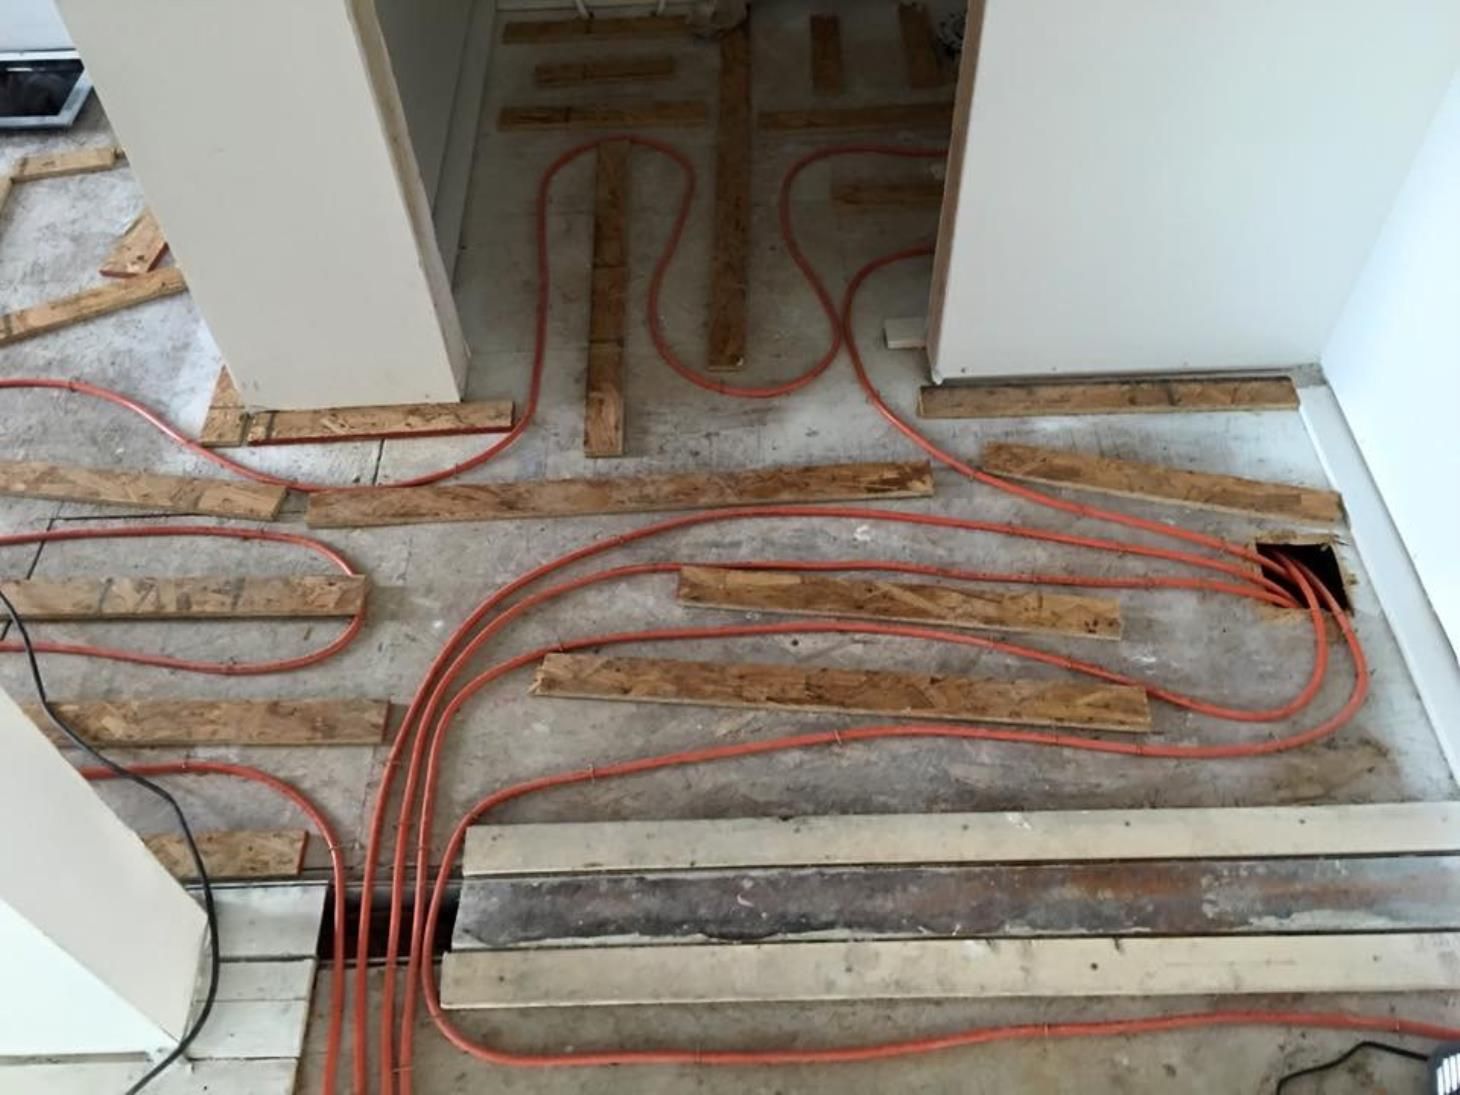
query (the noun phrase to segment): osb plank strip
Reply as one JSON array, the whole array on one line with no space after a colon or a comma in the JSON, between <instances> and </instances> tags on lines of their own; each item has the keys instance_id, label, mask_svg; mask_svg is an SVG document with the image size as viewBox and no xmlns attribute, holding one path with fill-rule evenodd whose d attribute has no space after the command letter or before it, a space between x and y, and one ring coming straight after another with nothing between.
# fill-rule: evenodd
<instances>
[{"instance_id":1,"label":"osb plank strip","mask_svg":"<svg viewBox=\"0 0 1460 1095\"><path fill-rule=\"evenodd\" d=\"M540 87L564 87L599 84L665 80L673 78L676 72L676 59L668 55L618 58L605 57L573 62L553 63L545 62L537 65L534 71L535 84Z\"/></svg>"},{"instance_id":2,"label":"osb plank strip","mask_svg":"<svg viewBox=\"0 0 1460 1095\"><path fill-rule=\"evenodd\" d=\"M296 877L301 872L308 834L303 830L264 830L203 832L196 835L197 844L210 880ZM178 880L191 880L197 877L192 855L183 837L177 833L143 837L147 847L169 872Z\"/></svg>"},{"instance_id":3,"label":"osb plank strip","mask_svg":"<svg viewBox=\"0 0 1460 1095\"><path fill-rule=\"evenodd\" d=\"M13 185L13 177L9 174L5 172L0 172L0 214L3 214L6 203Z\"/></svg>"},{"instance_id":4,"label":"osb plank strip","mask_svg":"<svg viewBox=\"0 0 1460 1095\"><path fill-rule=\"evenodd\" d=\"M949 72L941 56L929 13L921 3L904 3L898 5L899 26L909 85L914 89L924 90L941 86L948 81Z\"/></svg>"},{"instance_id":5,"label":"osb plank strip","mask_svg":"<svg viewBox=\"0 0 1460 1095\"><path fill-rule=\"evenodd\" d=\"M421 487L318 492L310 495L307 522L313 527L356 527L418 523L477 521L531 517L563 517L618 513L666 511L777 503L808 503L932 496L934 483L928 462L822 464L723 472L696 472L657 476L444 485Z\"/></svg>"},{"instance_id":6,"label":"osb plank strip","mask_svg":"<svg viewBox=\"0 0 1460 1095\"><path fill-rule=\"evenodd\" d=\"M249 415L226 367L220 369L209 408L199 435L199 442L206 447L231 447L244 445L249 423Z\"/></svg>"},{"instance_id":7,"label":"osb plank strip","mask_svg":"<svg viewBox=\"0 0 1460 1095\"><path fill-rule=\"evenodd\" d=\"M467 876L577 872L927 863L1016 862L1395 855L1460 852L1460 803L1421 802L1327 806L1249 807L910 814L569 823L479 824L468 831L462 871Z\"/></svg>"},{"instance_id":8,"label":"osb plank strip","mask_svg":"<svg viewBox=\"0 0 1460 1095\"><path fill-rule=\"evenodd\" d=\"M596 153L594 239L591 286L588 360L585 401L584 452L591 457L619 457L624 451L623 357L628 283L627 254L627 210L631 145L626 141L614 140L599 146Z\"/></svg>"},{"instance_id":9,"label":"osb plank strip","mask_svg":"<svg viewBox=\"0 0 1460 1095\"><path fill-rule=\"evenodd\" d=\"M628 289L628 272L625 266L595 267L591 274L590 315L590 341L595 343L622 342L625 334L626 300Z\"/></svg>"},{"instance_id":10,"label":"osb plank strip","mask_svg":"<svg viewBox=\"0 0 1460 1095\"><path fill-rule=\"evenodd\" d=\"M1299 405L1297 390L1289 378L1144 381L956 386L928 386L920 389L919 416L926 418L961 418L1237 411L1295 410Z\"/></svg>"},{"instance_id":11,"label":"osb plank strip","mask_svg":"<svg viewBox=\"0 0 1460 1095\"><path fill-rule=\"evenodd\" d=\"M86 290L79 293L0 316L0 347L8 345L72 325L183 292L187 287L180 270L175 267L168 267Z\"/></svg>"},{"instance_id":12,"label":"osb plank strip","mask_svg":"<svg viewBox=\"0 0 1460 1095\"><path fill-rule=\"evenodd\" d=\"M542 696L777 710L795 710L1027 725L1045 725L1125 732L1147 732L1151 726L1145 691L1136 688L1095 683L981 679L905 672L787 665L699 662L662 659L554 654L545 657L532 684L532 694Z\"/></svg>"},{"instance_id":13,"label":"osb plank strip","mask_svg":"<svg viewBox=\"0 0 1460 1095\"><path fill-rule=\"evenodd\" d=\"M0 494L76 502L112 504L177 513L270 520L276 516L286 494L285 488L262 484L61 465L35 461L0 461Z\"/></svg>"},{"instance_id":14,"label":"osb plank strip","mask_svg":"<svg viewBox=\"0 0 1460 1095\"><path fill-rule=\"evenodd\" d=\"M1337 492L1254 480L1013 444L996 443L984 447L980 467L991 474L1125 497L1183 505L1202 509L1283 519L1312 524L1334 524L1342 519L1342 502Z\"/></svg>"},{"instance_id":15,"label":"osb plank strip","mask_svg":"<svg viewBox=\"0 0 1460 1095\"><path fill-rule=\"evenodd\" d=\"M504 106L499 114L498 125L501 130L623 129L662 127L697 127L707 125L709 114L706 104L700 101L656 101L628 104L583 104L567 106Z\"/></svg>"},{"instance_id":16,"label":"osb plank strip","mask_svg":"<svg viewBox=\"0 0 1460 1095\"><path fill-rule=\"evenodd\" d=\"M592 457L612 457L624 455L625 400L623 390L623 366L624 348L621 342L592 343L588 350L585 411L584 442L585 454Z\"/></svg>"},{"instance_id":17,"label":"osb plank strip","mask_svg":"<svg viewBox=\"0 0 1460 1095\"><path fill-rule=\"evenodd\" d=\"M628 262L627 233L628 229L627 216L631 144L625 140L611 140L599 145L596 151L595 184L595 212L592 260L594 269L627 267Z\"/></svg>"},{"instance_id":18,"label":"osb plank strip","mask_svg":"<svg viewBox=\"0 0 1460 1095\"><path fill-rule=\"evenodd\" d=\"M562 42L580 42L587 39L617 39L685 36L688 32L688 22L684 16L644 16L636 17L578 19L522 20L507 22L504 26L501 40L505 44L542 44Z\"/></svg>"},{"instance_id":19,"label":"osb plank strip","mask_svg":"<svg viewBox=\"0 0 1460 1095\"><path fill-rule=\"evenodd\" d=\"M273 577L215 576L201 577L138 577L0 580L0 587L14 603L22 616L36 621L174 619L178 620L342 617L355 616L364 606L367 582L363 576L331 575Z\"/></svg>"},{"instance_id":20,"label":"osb plank strip","mask_svg":"<svg viewBox=\"0 0 1460 1095\"><path fill-rule=\"evenodd\" d=\"M935 584L832 578L779 571L684 567L679 574L678 599L683 604L760 612L933 623L959 628L1059 634L1118 640L1122 629L1119 603L1109 599L1053 593L989 591Z\"/></svg>"},{"instance_id":21,"label":"osb plank strip","mask_svg":"<svg viewBox=\"0 0 1460 1095\"><path fill-rule=\"evenodd\" d=\"M953 109L950 103L918 103L914 104L892 104L845 108L822 108L764 111L759 113L758 124L761 129L769 131L829 131L871 129L935 130L951 132Z\"/></svg>"},{"instance_id":22,"label":"osb plank strip","mask_svg":"<svg viewBox=\"0 0 1460 1095\"><path fill-rule=\"evenodd\" d=\"M16 182L26 182L65 176L98 172L113 169L120 158L120 150L115 145L47 154L33 154L21 158L10 172Z\"/></svg>"},{"instance_id":23,"label":"osb plank strip","mask_svg":"<svg viewBox=\"0 0 1460 1095\"><path fill-rule=\"evenodd\" d=\"M365 699L276 700L154 700L61 702L54 705L68 724L87 741L99 747L151 748L202 745L292 746L379 745L385 736L390 712L389 701ZM27 706L26 711L39 726L49 729L49 722L41 708ZM62 740L58 731L51 730L53 739Z\"/></svg>"},{"instance_id":24,"label":"osb plank strip","mask_svg":"<svg viewBox=\"0 0 1460 1095\"><path fill-rule=\"evenodd\" d=\"M750 223L752 123L751 118L751 58L748 20L721 37L716 156L714 231L711 264L707 368L711 371L734 371L744 367L747 341L748 258Z\"/></svg>"},{"instance_id":25,"label":"osb plank strip","mask_svg":"<svg viewBox=\"0 0 1460 1095\"><path fill-rule=\"evenodd\" d=\"M150 209L144 209L134 220L105 260L99 271L103 276L123 278L135 277L149 272L155 267L168 245L160 226Z\"/></svg>"},{"instance_id":26,"label":"osb plank strip","mask_svg":"<svg viewBox=\"0 0 1460 1095\"><path fill-rule=\"evenodd\" d=\"M814 92L823 95L841 95L845 89L845 80L841 38L840 19L836 14L812 14L809 19L811 81Z\"/></svg>"},{"instance_id":27,"label":"osb plank strip","mask_svg":"<svg viewBox=\"0 0 1460 1095\"><path fill-rule=\"evenodd\" d=\"M940 179L928 178L911 180L861 180L840 182L833 185L832 198L837 205L850 208L893 206L898 207L938 207L943 199L944 185Z\"/></svg>"}]
</instances>

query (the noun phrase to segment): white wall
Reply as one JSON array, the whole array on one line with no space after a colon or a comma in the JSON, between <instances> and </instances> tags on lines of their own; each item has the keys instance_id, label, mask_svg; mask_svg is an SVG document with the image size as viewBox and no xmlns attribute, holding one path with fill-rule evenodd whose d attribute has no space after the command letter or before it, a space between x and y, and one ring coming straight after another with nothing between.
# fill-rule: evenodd
<instances>
[{"instance_id":1,"label":"white wall","mask_svg":"<svg viewBox=\"0 0 1460 1095\"><path fill-rule=\"evenodd\" d=\"M934 306L930 345L937 377L1280 366L1317 361L1460 59L1460 2L1442 0L987 0L963 162L939 265L947 266L945 307Z\"/></svg>"},{"instance_id":2,"label":"white wall","mask_svg":"<svg viewBox=\"0 0 1460 1095\"><path fill-rule=\"evenodd\" d=\"M1452 645L1460 651L1460 79L1457 75L1322 357L1325 372Z\"/></svg>"},{"instance_id":3,"label":"white wall","mask_svg":"<svg viewBox=\"0 0 1460 1095\"><path fill-rule=\"evenodd\" d=\"M71 48L71 40L56 9L54 0L0 0L0 51Z\"/></svg>"}]
</instances>

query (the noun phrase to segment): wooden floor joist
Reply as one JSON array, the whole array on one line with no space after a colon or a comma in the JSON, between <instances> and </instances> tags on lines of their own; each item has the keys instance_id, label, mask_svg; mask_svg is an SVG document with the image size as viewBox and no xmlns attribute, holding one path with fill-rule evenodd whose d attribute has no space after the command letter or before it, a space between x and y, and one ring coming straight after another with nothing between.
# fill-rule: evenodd
<instances>
[{"instance_id":1,"label":"wooden floor joist","mask_svg":"<svg viewBox=\"0 0 1460 1095\"><path fill-rule=\"evenodd\" d=\"M628 284L628 202L632 145L627 140L613 140L599 145L596 151L594 227L584 428L584 452L591 457L616 457L624 454L625 408L624 383L624 348Z\"/></svg>"},{"instance_id":2,"label":"wooden floor joist","mask_svg":"<svg viewBox=\"0 0 1460 1095\"><path fill-rule=\"evenodd\" d=\"M273 830L251 831L242 830L197 833L196 841L210 880L298 877L302 868L308 833L303 830ZM197 878L195 865L185 840L178 834L162 834L143 838L150 851L176 879L185 881Z\"/></svg>"},{"instance_id":3,"label":"wooden floor joist","mask_svg":"<svg viewBox=\"0 0 1460 1095\"><path fill-rule=\"evenodd\" d=\"M750 30L748 21L721 36L716 154L714 224L711 263L707 368L712 372L734 371L743 368L747 351L748 263L751 207L751 159L752 151Z\"/></svg>"},{"instance_id":4,"label":"wooden floor joist","mask_svg":"<svg viewBox=\"0 0 1460 1095\"><path fill-rule=\"evenodd\" d=\"M357 615L364 605L368 580L361 576L335 575L286 576L128 577L0 580L0 587L24 618L39 621L82 620L182 620L343 617Z\"/></svg>"},{"instance_id":5,"label":"wooden floor joist","mask_svg":"<svg viewBox=\"0 0 1460 1095\"><path fill-rule=\"evenodd\" d=\"M534 70L534 80L537 86L550 88L663 80L672 79L676 72L676 59L669 54L637 57L604 57L572 62L546 62L538 64Z\"/></svg>"},{"instance_id":6,"label":"wooden floor joist","mask_svg":"<svg viewBox=\"0 0 1460 1095\"><path fill-rule=\"evenodd\" d=\"M832 186L832 199L836 205L849 209L884 207L938 208L941 204L945 185L940 179L926 178L894 180L879 180L873 179L838 182Z\"/></svg>"},{"instance_id":7,"label":"wooden floor joist","mask_svg":"<svg viewBox=\"0 0 1460 1095\"><path fill-rule=\"evenodd\" d=\"M103 276L122 278L136 277L149 272L157 265L167 247L166 239L159 224L150 209L144 209L134 220L103 263L99 271Z\"/></svg>"},{"instance_id":8,"label":"wooden floor joist","mask_svg":"<svg viewBox=\"0 0 1460 1095\"><path fill-rule=\"evenodd\" d=\"M760 111L757 124L761 130L782 132L799 131L842 131L884 129L951 132L954 107L949 103L912 103L840 108L819 108Z\"/></svg>"},{"instance_id":9,"label":"wooden floor joist","mask_svg":"<svg viewBox=\"0 0 1460 1095\"><path fill-rule=\"evenodd\" d=\"M257 483L61 465L35 461L0 461L0 494L73 502L111 504L176 513L267 520L275 519L286 494L286 488Z\"/></svg>"},{"instance_id":10,"label":"wooden floor joist","mask_svg":"<svg viewBox=\"0 0 1460 1095\"><path fill-rule=\"evenodd\" d=\"M665 1005L797 1001L1241 994L1453 991L1460 987L1460 933L1424 933L1144 938L1084 938L984 941L968 939L612 947L453 952L444 957L441 1000L447 1009L652 1004Z\"/></svg>"},{"instance_id":11,"label":"wooden floor joist","mask_svg":"<svg viewBox=\"0 0 1460 1095\"><path fill-rule=\"evenodd\" d=\"M873 579L846 579L783 571L726 569L688 566L680 570L677 595L681 604L758 612L926 623L958 628L1056 634L1109 639L1120 639L1122 625L1118 601L1079 595L1038 592L1007 592L929 583L910 583Z\"/></svg>"},{"instance_id":12,"label":"wooden floor joist","mask_svg":"<svg viewBox=\"0 0 1460 1095\"><path fill-rule=\"evenodd\" d=\"M22 157L10 171L15 182L26 182L109 170L115 167L121 158L121 150L113 145L52 153L34 154Z\"/></svg>"},{"instance_id":13,"label":"wooden floor joist","mask_svg":"<svg viewBox=\"0 0 1460 1095\"><path fill-rule=\"evenodd\" d=\"M505 131L596 129L626 130L661 127L700 127L708 124L709 110L703 101L649 101L634 103L590 103L556 106L505 106L499 113L498 128Z\"/></svg>"},{"instance_id":14,"label":"wooden floor joist","mask_svg":"<svg viewBox=\"0 0 1460 1095\"><path fill-rule=\"evenodd\" d=\"M783 467L721 472L697 472L638 477L467 484L320 492L310 495L307 522L314 528L480 521L532 517L564 517L619 513L652 512L780 503L809 503L932 496L933 482L930 464L916 461Z\"/></svg>"},{"instance_id":15,"label":"wooden floor joist","mask_svg":"<svg viewBox=\"0 0 1460 1095\"><path fill-rule=\"evenodd\" d=\"M531 689L535 696L774 710L796 710L957 721L1069 727L1090 730L1143 733L1150 730L1150 715L1145 692L1138 688L1086 682L981 679L905 672L775 664L722 663L574 654L550 654L540 664Z\"/></svg>"},{"instance_id":16,"label":"wooden floor joist","mask_svg":"<svg viewBox=\"0 0 1460 1095\"><path fill-rule=\"evenodd\" d=\"M0 347L156 300L184 292L187 287L180 270L175 267L167 267L82 291L74 295L32 306L0 317Z\"/></svg>"},{"instance_id":17,"label":"wooden floor joist","mask_svg":"<svg viewBox=\"0 0 1460 1095\"><path fill-rule=\"evenodd\" d=\"M809 16L810 56L811 85L814 91L821 95L841 95L846 90L839 15L818 12Z\"/></svg>"},{"instance_id":18,"label":"wooden floor joist","mask_svg":"<svg viewBox=\"0 0 1460 1095\"><path fill-rule=\"evenodd\" d=\"M1296 389L1288 378L1078 382L1044 384L936 385L921 388L918 414L924 418L965 418L1233 411L1295 410L1300 406Z\"/></svg>"},{"instance_id":19,"label":"wooden floor joist","mask_svg":"<svg viewBox=\"0 0 1460 1095\"><path fill-rule=\"evenodd\" d=\"M679 37L688 35L688 20L683 16L660 16L571 18L511 21L504 24L501 40L505 44L581 43L585 40L594 40L669 37Z\"/></svg>"},{"instance_id":20,"label":"wooden floor joist","mask_svg":"<svg viewBox=\"0 0 1460 1095\"><path fill-rule=\"evenodd\" d=\"M98 700L54 703L55 708L73 729L94 746L131 748L186 747L198 745L315 746L379 745L384 738L390 715L389 701L366 699L274 699L268 700ZM25 707L27 714L57 741L65 742L39 707Z\"/></svg>"},{"instance_id":21,"label":"wooden floor joist","mask_svg":"<svg viewBox=\"0 0 1460 1095\"><path fill-rule=\"evenodd\" d=\"M950 73L941 54L929 12L923 4L905 0L898 4L898 19L909 86L914 89L924 90L938 87L948 82Z\"/></svg>"},{"instance_id":22,"label":"wooden floor joist","mask_svg":"<svg viewBox=\"0 0 1460 1095\"><path fill-rule=\"evenodd\" d=\"M1343 519L1340 495L1328 490L1274 483L1016 444L997 443L985 446L980 456L980 468L994 475L1083 490L1218 511L1288 520L1308 524L1332 525Z\"/></svg>"}]
</instances>

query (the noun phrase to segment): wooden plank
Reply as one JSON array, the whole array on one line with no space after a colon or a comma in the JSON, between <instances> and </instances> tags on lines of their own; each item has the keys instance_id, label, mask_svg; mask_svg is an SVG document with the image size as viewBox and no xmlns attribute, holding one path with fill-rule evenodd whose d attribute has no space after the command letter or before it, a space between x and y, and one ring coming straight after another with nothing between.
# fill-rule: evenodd
<instances>
[{"instance_id":1,"label":"wooden plank","mask_svg":"<svg viewBox=\"0 0 1460 1095\"><path fill-rule=\"evenodd\" d=\"M222 963L215 1011L191 1048L192 1055L207 1060L292 1060L301 1056L317 964L312 958L283 961L236 961Z\"/></svg>"},{"instance_id":2,"label":"wooden plank","mask_svg":"<svg viewBox=\"0 0 1460 1095\"><path fill-rule=\"evenodd\" d=\"M295 1095L297 1059L262 1059L258 1060L195 1060L185 1067L167 1070L147 1086L148 1095L248 1095ZM153 1067L150 1061L107 1061L77 1060L64 1063L34 1063L0 1064L0 1089L9 1092L43 1092L47 1095L96 1095L100 1092L126 1092Z\"/></svg>"},{"instance_id":3,"label":"wooden plank","mask_svg":"<svg viewBox=\"0 0 1460 1095\"><path fill-rule=\"evenodd\" d=\"M111 619L116 620L172 619L177 620L338 617L354 616L363 610L368 580L362 576L332 575L303 575L276 577L234 576L198 577L138 577L0 580L0 586L24 617L38 621Z\"/></svg>"},{"instance_id":4,"label":"wooden plank","mask_svg":"<svg viewBox=\"0 0 1460 1095\"><path fill-rule=\"evenodd\" d=\"M227 960L263 960L313 958L316 953L328 884L319 883L263 884L218 887L214 894L219 921L221 956ZM198 895L197 886L189 885L189 892Z\"/></svg>"},{"instance_id":5,"label":"wooden plank","mask_svg":"<svg viewBox=\"0 0 1460 1095\"><path fill-rule=\"evenodd\" d=\"M0 214L3 214L11 190L13 186L13 176L6 172L0 170Z\"/></svg>"},{"instance_id":6,"label":"wooden plank","mask_svg":"<svg viewBox=\"0 0 1460 1095\"><path fill-rule=\"evenodd\" d=\"M909 104L889 104L844 108L822 108L761 111L757 123L762 130L783 132L798 131L839 131L868 129L934 130L951 133L953 106L947 103L913 103Z\"/></svg>"},{"instance_id":7,"label":"wooden plank","mask_svg":"<svg viewBox=\"0 0 1460 1095\"><path fill-rule=\"evenodd\" d=\"M531 691L537 696L777 710L818 711L922 719L1057 726L1126 732L1146 732L1151 725L1145 692L1137 688L1096 683L982 679L903 672L788 665L703 662L551 653L540 664Z\"/></svg>"},{"instance_id":8,"label":"wooden plank","mask_svg":"<svg viewBox=\"0 0 1460 1095\"><path fill-rule=\"evenodd\" d=\"M747 350L748 261L751 209L751 160L752 152L750 19L720 37L720 52L713 243L711 258L707 370L717 372L740 370L744 366Z\"/></svg>"},{"instance_id":9,"label":"wooden plank","mask_svg":"<svg viewBox=\"0 0 1460 1095\"><path fill-rule=\"evenodd\" d=\"M505 106L499 113L498 128L505 131L527 130L598 129L630 129L661 127L699 127L708 124L709 112L704 101L647 101L635 103L588 103L565 106Z\"/></svg>"},{"instance_id":10,"label":"wooden plank","mask_svg":"<svg viewBox=\"0 0 1460 1095\"><path fill-rule=\"evenodd\" d=\"M120 157L120 150L115 145L53 153L32 154L22 157L12 169L11 174L16 182L27 182L72 175L85 174L109 170L115 167Z\"/></svg>"},{"instance_id":11,"label":"wooden plank","mask_svg":"<svg viewBox=\"0 0 1460 1095\"><path fill-rule=\"evenodd\" d=\"M623 367L628 285L627 214L631 145L622 139L601 144L596 151L594 240L592 260L588 358L585 399L584 450L589 457L620 457L624 451L624 420Z\"/></svg>"},{"instance_id":12,"label":"wooden plank","mask_svg":"<svg viewBox=\"0 0 1460 1095\"><path fill-rule=\"evenodd\" d=\"M462 869L466 877L569 872L939 863L966 863L1339 856L1460 852L1460 803L1419 802L1368 805L959 813L490 825L476 825L468 831Z\"/></svg>"},{"instance_id":13,"label":"wooden plank","mask_svg":"<svg viewBox=\"0 0 1460 1095\"><path fill-rule=\"evenodd\" d=\"M706 945L681 947L644 946L455 952L444 957L441 1000L447 1009L650 1004L680 1005L769 1001L1264 994L1285 993L1453 991L1460 986L1460 935L1451 932L1338 935L1006 940L927 940Z\"/></svg>"},{"instance_id":14,"label":"wooden plank","mask_svg":"<svg viewBox=\"0 0 1460 1095\"><path fill-rule=\"evenodd\" d=\"M594 343L622 343L625 333L626 299L628 291L628 272L625 266L611 267L596 267L592 270L591 281L589 338Z\"/></svg>"},{"instance_id":15,"label":"wooden plank","mask_svg":"<svg viewBox=\"0 0 1460 1095\"><path fill-rule=\"evenodd\" d=\"M1305 934L1319 924L1327 932L1460 930L1460 855L1321 859L1117 862L956 866L934 865L602 874L470 880L464 884L453 931L453 950L636 943L689 944L727 940L792 941L801 939L1020 938L1099 936Z\"/></svg>"},{"instance_id":16,"label":"wooden plank","mask_svg":"<svg viewBox=\"0 0 1460 1095\"><path fill-rule=\"evenodd\" d=\"M167 267L134 277L85 290L79 293L0 316L0 347L183 292L187 287L180 271L175 267Z\"/></svg>"},{"instance_id":17,"label":"wooden plank","mask_svg":"<svg viewBox=\"0 0 1460 1095\"><path fill-rule=\"evenodd\" d=\"M961 418L1234 411L1297 410L1300 401L1291 379L1282 378L1137 381L1080 383L981 385L936 385L921 388L918 415L925 418Z\"/></svg>"},{"instance_id":18,"label":"wooden plank","mask_svg":"<svg viewBox=\"0 0 1460 1095\"><path fill-rule=\"evenodd\" d=\"M220 369L208 410L197 440L206 447L234 447L243 445L246 440L250 416L228 371L225 367Z\"/></svg>"},{"instance_id":19,"label":"wooden plank","mask_svg":"<svg viewBox=\"0 0 1460 1095\"><path fill-rule=\"evenodd\" d=\"M897 350L924 349L927 344L927 317L890 318L884 322L884 340L888 349Z\"/></svg>"},{"instance_id":20,"label":"wooden plank","mask_svg":"<svg viewBox=\"0 0 1460 1095\"><path fill-rule=\"evenodd\" d=\"M287 746L308 745L378 745L383 741L391 710L388 700L299 700L271 699L265 700L105 700L55 703L55 707L68 724L90 743L102 747L147 748L204 745ZM43 729L49 725L42 709L26 706L26 713ZM61 740L59 732L52 732L53 739Z\"/></svg>"},{"instance_id":21,"label":"wooden plank","mask_svg":"<svg viewBox=\"0 0 1460 1095\"><path fill-rule=\"evenodd\" d=\"M540 87L561 87L661 80L672 79L676 72L676 59L669 54L637 57L601 57L579 61L555 63L549 62L539 63L534 70L535 84Z\"/></svg>"},{"instance_id":22,"label":"wooden plank","mask_svg":"<svg viewBox=\"0 0 1460 1095\"><path fill-rule=\"evenodd\" d=\"M811 82L814 92L823 95L842 95L845 90L845 80L839 15L818 12L809 16Z\"/></svg>"},{"instance_id":23,"label":"wooden plank","mask_svg":"<svg viewBox=\"0 0 1460 1095\"><path fill-rule=\"evenodd\" d=\"M85 503L111 504L177 513L269 520L275 519L286 494L285 488L256 483L53 464L37 461L0 461L0 494Z\"/></svg>"},{"instance_id":24,"label":"wooden plank","mask_svg":"<svg viewBox=\"0 0 1460 1095\"><path fill-rule=\"evenodd\" d=\"M835 183L832 188L832 200L839 206L850 209L890 206L897 207L918 207L939 208L942 202L944 185L941 179L925 178L888 180L879 179L849 180Z\"/></svg>"},{"instance_id":25,"label":"wooden plank","mask_svg":"<svg viewBox=\"0 0 1460 1095\"><path fill-rule=\"evenodd\" d=\"M167 248L167 242L160 226L150 209L144 209L134 220L103 263L99 271L103 276L128 278L145 274L154 268Z\"/></svg>"},{"instance_id":26,"label":"wooden plank","mask_svg":"<svg viewBox=\"0 0 1460 1095\"><path fill-rule=\"evenodd\" d=\"M598 342L590 345L588 352L584 430L584 453L591 457L622 457L625 448L624 439L625 404L623 390L623 346L621 342Z\"/></svg>"},{"instance_id":27,"label":"wooden plank","mask_svg":"<svg viewBox=\"0 0 1460 1095\"><path fill-rule=\"evenodd\" d=\"M266 830L262 831L222 831L198 833L195 838L210 880L275 878L296 876L301 872L308 835L305 830ZM180 880L194 880L197 876L190 850L181 834L161 834L144 837L144 842L167 870Z\"/></svg>"},{"instance_id":28,"label":"wooden plank","mask_svg":"<svg viewBox=\"0 0 1460 1095\"><path fill-rule=\"evenodd\" d=\"M1259 481L1224 475L1169 468L1163 466L1015 444L996 443L985 446L981 455L981 469L995 475L1095 492L1232 513L1284 519L1307 524L1334 524L1342 519L1342 503L1339 494L1328 490Z\"/></svg>"},{"instance_id":29,"label":"wooden plank","mask_svg":"<svg viewBox=\"0 0 1460 1095\"><path fill-rule=\"evenodd\" d=\"M921 3L901 2L898 6L899 26L909 86L914 89L925 90L941 86L949 81L949 70L942 57L927 8Z\"/></svg>"},{"instance_id":30,"label":"wooden plank","mask_svg":"<svg viewBox=\"0 0 1460 1095\"><path fill-rule=\"evenodd\" d=\"M794 615L829 616L938 624L958 628L1058 634L1118 640L1122 628L1119 602L1107 599L1054 593L986 591L936 584L831 578L783 571L727 569L685 566L679 573L678 598L682 604Z\"/></svg>"},{"instance_id":31,"label":"wooden plank","mask_svg":"<svg viewBox=\"0 0 1460 1095\"><path fill-rule=\"evenodd\" d=\"M932 470L926 461L890 463L857 463L613 478L492 483L320 492L310 495L307 521L313 527L348 527L665 511L779 503L806 503L932 496Z\"/></svg>"},{"instance_id":32,"label":"wooden plank","mask_svg":"<svg viewBox=\"0 0 1460 1095\"><path fill-rule=\"evenodd\" d=\"M518 20L504 23L501 41L505 44L579 43L587 39L620 39L687 36L689 23L684 16L641 16L581 19Z\"/></svg>"}]
</instances>

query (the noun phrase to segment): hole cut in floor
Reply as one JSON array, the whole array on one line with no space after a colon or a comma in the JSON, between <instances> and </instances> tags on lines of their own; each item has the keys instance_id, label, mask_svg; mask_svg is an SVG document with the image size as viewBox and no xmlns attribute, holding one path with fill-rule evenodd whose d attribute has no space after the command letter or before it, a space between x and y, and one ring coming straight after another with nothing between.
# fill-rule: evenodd
<instances>
[{"instance_id":1,"label":"hole cut in floor","mask_svg":"<svg viewBox=\"0 0 1460 1095\"><path fill-rule=\"evenodd\" d=\"M1276 561L1281 557L1285 557L1307 568L1329 592L1343 612L1351 614L1352 608L1343 570L1330 541L1287 542L1279 541L1257 541L1254 546L1257 553L1267 559ZM1304 596L1298 584L1284 575L1269 573L1274 581L1297 599L1300 604L1304 603Z\"/></svg>"}]
</instances>

